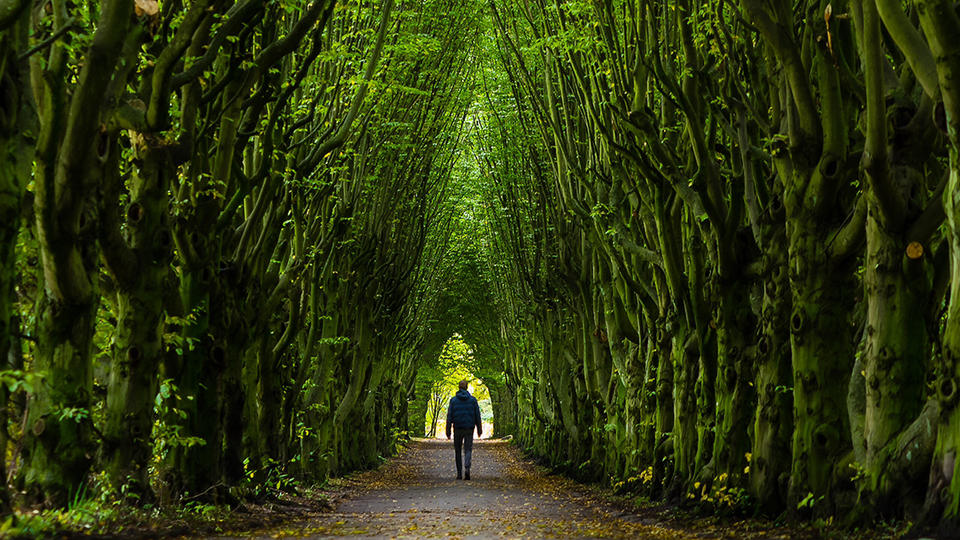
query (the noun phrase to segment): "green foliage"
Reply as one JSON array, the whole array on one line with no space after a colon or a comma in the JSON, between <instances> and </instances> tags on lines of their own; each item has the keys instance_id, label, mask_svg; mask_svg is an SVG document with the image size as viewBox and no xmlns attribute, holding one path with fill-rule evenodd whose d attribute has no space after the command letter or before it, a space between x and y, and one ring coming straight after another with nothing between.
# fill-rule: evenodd
<instances>
[{"instance_id":1,"label":"green foliage","mask_svg":"<svg viewBox=\"0 0 960 540\"><path fill-rule=\"evenodd\" d=\"M825 498L824 496L815 496L815 494L811 492L808 492L805 497L798 501L796 506L797 510L812 510L818 505L822 503Z\"/></svg>"},{"instance_id":2,"label":"green foliage","mask_svg":"<svg viewBox=\"0 0 960 540\"><path fill-rule=\"evenodd\" d=\"M915 446L890 460L941 472L955 453L955 391L950 256L960 246L954 229L957 141L941 118L957 118L950 87L948 39L935 39L954 19L886 2L835 7L802 1L785 10L752 0L731 3L493 0L395 2L390 0L159 3L110 1L44 3L1 43L0 92L9 99L7 170L19 171L24 207L3 210L23 218L3 274L11 276L19 327L8 332L16 348L0 382L11 397L9 449L24 479L65 478L21 490L69 508L45 522L83 521L90 455L95 488L125 501L150 501L152 491L197 497L189 511L212 518L233 492L259 497L379 462L407 437L438 421L460 378L471 378L485 411L527 448L578 475L607 479L619 490L657 494L677 486L698 502L728 512L763 502L765 511L797 510L825 516L846 500L836 462L854 450L868 449L854 479L877 478L911 424L926 426ZM876 496L900 514L899 482L875 482L895 487ZM957 489L941 496L945 514L956 513ZM846 387L851 361L867 365ZM917 334L894 334L915 322ZM15 155L30 148L27 167ZM51 417L60 429L43 433Z\"/></svg>"},{"instance_id":3,"label":"green foliage","mask_svg":"<svg viewBox=\"0 0 960 540\"><path fill-rule=\"evenodd\" d=\"M693 491L687 493L687 499L694 501L717 513L746 513L754 503L746 489L729 484L729 478L724 472L712 481L703 483L699 482L693 482Z\"/></svg>"},{"instance_id":4,"label":"green foliage","mask_svg":"<svg viewBox=\"0 0 960 540\"><path fill-rule=\"evenodd\" d=\"M35 387L39 384L41 379L39 375L31 372L20 370L2 370L0 373L0 384L4 385L10 393L21 391L28 393L33 393Z\"/></svg>"},{"instance_id":5,"label":"green foliage","mask_svg":"<svg viewBox=\"0 0 960 540\"><path fill-rule=\"evenodd\" d=\"M70 420L79 423L89 419L90 417L90 412L88 408L70 407L65 407L60 409L56 412L57 418L59 421Z\"/></svg>"},{"instance_id":6,"label":"green foliage","mask_svg":"<svg viewBox=\"0 0 960 540\"><path fill-rule=\"evenodd\" d=\"M273 459L266 459L259 468L252 468L249 459L245 459L243 463L244 471L244 482L239 486L239 490L250 496L260 499L269 494L285 492L296 492L301 485L301 481L293 475L286 471L285 464Z\"/></svg>"},{"instance_id":7,"label":"green foliage","mask_svg":"<svg viewBox=\"0 0 960 540\"><path fill-rule=\"evenodd\" d=\"M160 383L158 391L154 400L154 412L156 420L153 429L153 452L155 467L159 467L160 463L165 460L170 451L177 447L189 447L208 444L205 440L194 435L190 435L185 426L188 414L181 404L195 400L195 396L181 394L173 379L166 379Z\"/></svg>"}]
</instances>

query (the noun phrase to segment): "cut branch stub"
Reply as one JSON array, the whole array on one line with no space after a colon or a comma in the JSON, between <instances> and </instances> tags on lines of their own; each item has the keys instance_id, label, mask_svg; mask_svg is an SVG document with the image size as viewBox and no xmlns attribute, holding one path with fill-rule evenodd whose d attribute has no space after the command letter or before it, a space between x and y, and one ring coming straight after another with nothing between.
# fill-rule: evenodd
<instances>
[{"instance_id":1,"label":"cut branch stub","mask_svg":"<svg viewBox=\"0 0 960 540\"><path fill-rule=\"evenodd\" d=\"M127 211L127 219L128 223L132 224L136 224L140 222L143 218L144 210L141 204L137 202L133 202L128 206Z\"/></svg>"},{"instance_id":2,"label":"cut branch stub","mask_svg":"<svg viewBox=\"0 0 960 540\"><path fill-rule=\"evenodd\" d=\"M45 420L42 418L38 418L34 423L32 427L32 431L35 436L40 436L45 430Z\"/></svg>"},{"instance_id":3,"label":"cut branch stub","mask_svg":"<svg viewBox=\"0 0 960 540\"><path fill-rule=\"evenodd\" d=\"M772 298L777 298L779 294L780 290L778 282L774 280L775 281L770 281L765 284L765 290L768 296Z\"/></svg>"},{"instance_id":4,"label":"cut branch stub","mask_svg":"<svg viewBox=\"0 0 960 540\"><path fill-rule=\"evenodd\" d=\"M829 433L827 426L822 426L816 430L814 436L814 441L817 446L821 448L827 448L832 438L832 433Z\"/></svg>"},{"instance_id":5,"label":"cut branch stub","mask_svg":"<svg viewBox=\"0 0 960 540\"><path fill-rule=\"evenodd\" d=\"M219 368L225 366L225 362L226 358L225 351L222 347L218 346L214 346L210 352L210 357L213 363L213 365Z\"/></svg>"},{"instance_id":6,"label":"cut branch stub","mask_svg":"<svg viewBox=\"0 0 960 540\"><path fill-rule=\"evenodd\" d=\"M127 351L127 359L131 364L135 364L139 361L141 357L141 353L140 349L136 346L130 346Z\"/></svg>"},{"instance_id":7,"label":"cut branch stub","mask_svg":"<svg viewBox=\"0 0 960 540\"><path fill-rule=\"evenodd\" d=\"M906 254L909 259L914 260L920 259L924 253L924 247L920 242L916 241L912 241L907 245L906 250Z\"/></svg>"},{"instance_id":8,"label":"cut branch stub","mask_svg":"<svg viewBox=\"0 0 960 540\"><path fill-rule=\"evenodd\" d=\"M939 388L940 400L945 405L950 405L956 399L956 383L950 378L944 378L941 382Z\"/></svg>"},{"instance_id":9,"label":"cut branch stub","mask_svg":"<svg viewBox=\"0 0 960 540\"><path fill-rule=\"evenodd\" d=\"M769 342L767 336L762 336L758 343L757 350L760 356L766 356L769 352Z\"/></svg>"},{"instance_id":10,"label":"cut branch stub","mask_svg":"<svg viewBox=\"0 0 960 540\"><path fill-rule=\"evenodd\" d=\"M782 218L783 204L783 199L778 195L772 195L765 210L767 215L767 219L771 220L772 223Z\"/></svg>"},{"instance_id":11,"label":"cut branch stub","mask_svg":"<svg viewBox=\"0 0 960 540\"><path fill-rule=\"evenodd\" d=\"M798 310L794 312L791 318L791 329L793 333L798 334L803 330L804 326L804 318L803 313Z\"/></svg>"},{"instance_id":12,"label":"cut branch stub","mask_svg":"<svg viewBox=\"0 0 960 540\"><path fill-rule=\"evenodd\" d=\"M832 157L824 161L821 166L821 172L824 177L828 179L832 179L835 178L839 170L839 163L837 159Z\"/></svg>"},{"instance_id":13,"label":"cut branch stub","mask_svg":"<svg viewBox=\"0 0 960 540\"><path fill-rule=\"evenodd\" d=\"M933 110L933 120L936 127L943 133L947 134L947 121L945 107L943 101L938 101Z\"/></svg>"},{"instance_id":14,"label":"cut branch stub","mask_svg":"<svg viewBox=\"0 0 960 540\"><path fill-rule=\"evenodd\" d=\"M729 365L725 366L724 373L726 382L728 387L732 387L736 382L738 374L736 368Z\"/></svg>"},{"instance_id":15,"label":"cut branch stub","mask_svg":"<svg viewBox=\"0 0 960 540\"><path fill-rule=\"evenodd\" d=\"M97 145L96 147L98 160L102 163L105 162L108 155L110 138L106 126L102 125L97 137Z\"/></svg>"}]
</instances>

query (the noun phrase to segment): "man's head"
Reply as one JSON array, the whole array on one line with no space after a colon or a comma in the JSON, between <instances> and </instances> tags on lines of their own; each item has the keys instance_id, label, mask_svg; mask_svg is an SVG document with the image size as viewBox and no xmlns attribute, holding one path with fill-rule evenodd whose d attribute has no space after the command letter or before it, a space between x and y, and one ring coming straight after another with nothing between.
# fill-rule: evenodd
<instances>
[{"instance_id":1,"label":"man's head","mask_svg":"<svg viewBox=\"0 0 960 540\"><path fill-rule=\"evenodd\" d=\"M468 380L464 379L459 382L459 389L462 390L467 390L468 388Z\"/></svg>"}]
</instances>

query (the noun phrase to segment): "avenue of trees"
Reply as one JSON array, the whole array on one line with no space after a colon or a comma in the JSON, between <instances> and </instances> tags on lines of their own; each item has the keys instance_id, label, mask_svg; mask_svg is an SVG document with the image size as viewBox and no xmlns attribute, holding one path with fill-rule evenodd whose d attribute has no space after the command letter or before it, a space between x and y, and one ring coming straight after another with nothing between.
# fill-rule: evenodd
<instances>
[{"instance_id":1,"label":"avenue of trees","mask_svg":"<svg viewBox=\"0 0 960 540\"><path fill-rule=\"evenodd\" d=\"M664 499L735 506L803 518L847 517L851 524L903 517L949 532L960 528L960 167L960 16L952 1L576 0L0 0L0 428L0 511L27 505L63 506L91 485L133 504L203 499L230 503L277 471L309 481L377 464L405 435L424 436L432 383L449 367L443 351L453 335L473 352L464 368L483 381L492 398L494 430L567 472Z\"/></svg>"},{"instance_id":2,"label":"avenue of trees","mask_svg":"<svg viewBox=\"0 0 960 540\"><path fill-rule=\"evenodd\" d=\"M484 179L487 239L481 250L495 311L485 327L499 332L499 347L521 444L574 473L643 489L655 497L729 504L748 499L762 511L806 517L847 516L851 522L903 516L950 532L960 530L960 467L955 466L960 438L960 228L960 21L957 3L946 1L764 1L506 0L490 2L494 42L488 45L485 104L476 114L477 166Z\"/></svg>"},{"instance_id":3,"label":"avenue of trees","mask_svg":"<svg viewBox=\"0 0 960 540\"><path fill-rule=\"evenodd\" d=\"M442 257L451 218L444 196L464 116L472 98L473 29L483 12L481 5L463 4L452 18L445 2L388 0L306 1L11 0L0 2L0 130L3 147L0 185L0 355L3 382L0 454L5 456L3 503L65 505L93 485L132 502L231 501L276 471L310 480L374 464L391 453L403 426L437 285L433 268Z\"/></svg>"}]
</instances>

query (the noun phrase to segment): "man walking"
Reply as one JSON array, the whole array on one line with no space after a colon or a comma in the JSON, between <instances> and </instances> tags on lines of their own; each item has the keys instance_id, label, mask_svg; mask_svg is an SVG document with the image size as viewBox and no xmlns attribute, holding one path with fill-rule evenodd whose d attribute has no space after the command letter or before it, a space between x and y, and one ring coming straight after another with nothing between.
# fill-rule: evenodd
<instances>
[{"instance_id":1,"label":"man walking","mask_svg":"<svg viewBox=\"0 0 960 540\"><path fill-rule=\"evenodd\" d=\"M462 380L459 384L459 391L450 401L447 414L446 427L446 435L449 440L451 436L451 426L453 426L454 444L456 455L457 479L470 480L470 473L472 453L473 429L476 427L478 437L482 435L482 427L480 411L477 400L468 391L468 380ZM461 460L461 449L464 454L464 461ZM465 464L465 475L463 470Z\"/></svg>"}]
</instances>

